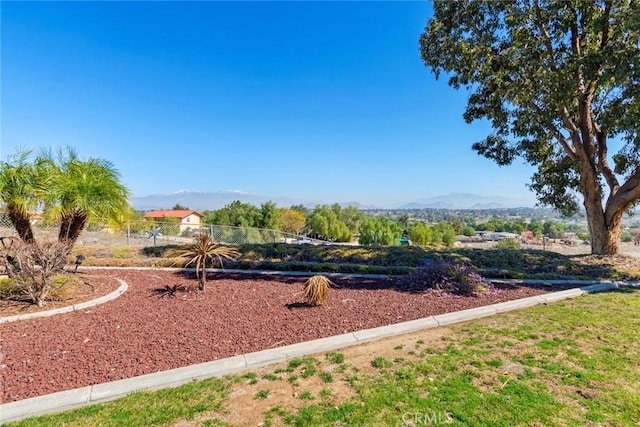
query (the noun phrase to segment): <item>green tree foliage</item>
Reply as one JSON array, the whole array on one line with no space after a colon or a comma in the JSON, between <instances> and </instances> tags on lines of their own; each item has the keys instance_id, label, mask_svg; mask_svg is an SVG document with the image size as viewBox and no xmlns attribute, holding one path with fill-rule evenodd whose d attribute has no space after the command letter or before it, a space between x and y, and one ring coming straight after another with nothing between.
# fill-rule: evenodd
<instances>
[{"instance_id":1,"label":"green tree foliage","mask_svg":"<svg viewBox=\"0 0 640 427\"><path fill-rule=\"evenodd\" d=\"M519 156L537 168L530 185L541 203L553 206L568 214L575 213L582 198L592 239L591 250L593 254L617 254L622 214L640 199L640 2L624 0L569 1L559 0L505 1L468 0L464 1L434 0L434 16L428 22L420 40L421 57L437 76L445 72L453 89L466 88L470 93L464 119L468 122L487 118L495 131L485 139L472 145L475 151L501 165L509 165ZM616 141L617 153L609 153L611 139Z\"/></svg>"},{"instance_id":2,"label":"green tree foliage","mask_svg":"<svg viewBox=\"0 0 640 427\"><path fill-rule=\"evenodd\" d=\"M202 222L204 224L208 224L212 225L216 224L215 219L216 221L217 215L216 211L208 210L209 209L201 211L203 215Z\"/></svg>"},{"instance_id":3,"label":"green tree foliage","mask_svg":"<svg viewBox=\"0 0 640 427\"><path fill-rule=\"evenodd\" d=\"M476 235L477 234L475 229L471 226L467 225L466 227L465 225L461 231L461 234L465 236L472 237Z\"/></svg>"},{"instance_id":4,"label":"green tree foliage","mask_svg":"<svg viewBox=\"0 0 640 427\"><path fill-rule=\"evenodd\" d=\"M398 222L405 230L409 228L410 215L409 214L405 212L398 218Z\"/></svg>"},{"instance_id":5,"label":"green tree foliage","mask_svg":"<svg viewBox=\"0 0 640 427\"><path fill-rule=\"evenodd\" d=\"M457 219L453 221L450 221L450 223L454 230L456 235L462 234L463 228L464 230L465 225L461 220Z\"/></svg>"},{"instance_id":6,"label":"green tree foliage","mask_svg":"<svg viewBox=\"0 0 640 427\"><path fill-rule=\"evenodd\" d=\"M491 219L483 223L478 224L476 228L481 231L504 231L505 225L505 221L497 218L491 218Z\"/></svg>"},{"instance_id":7,"label":"green tree foliage","mask_svg":"<svg viewBox=\"0 0 640 427\"><path fill-rule=\"evenodd\" d=\"M188 207L179 203L177 203L173 206L172 210L191 210Z\"/></svg>"},{"instance_id":8,"label":"green tree foliage","mask_svg":"<svg viewBox=\"0 0 640 427\"><path fill-rule=\"evenodd\" d=\"M358 233L360 221L364 218L364 214L359 210L355 207L349 206L341 210L340 218L345 224L347 228L352 235Z\"/></svg>"},{"instance_id":9,"label":"green tree foliage","mask_svg":"<svg viewBox=\"0 0 640 427\"><path fill-rule=\"evenodd\" d=\"M447 222L443 222L434 225L433 230L434 228L434 236L439 234L441 240L440 244L441 243L448 247L454 246L456 233L455 230L451 224Z\"/></svg>"},{"instance_id":10,"label":"green tree foliage","mask_svg":"<svg viewBox=\"0 0 640 427\"><path fill-rule=\"evenodd\" d=\"M375 244L391 246L397 244L396 240L402 236L402 229L398 223L386 217L366 217L360 222L359 237L359 243L362 245L368 245Z\"/></svg>"},{"instance_id":11,"label":"green tree foliage","mask_svg":"<svg viewBox=\"0 0 640 427\"><path fill-rule=\"evenodd\" d=\"M476 229L479 230L501 232L506 232L518 234L522 233L523 231L527 229L527 225L521 221L510 221L504 220L497 218L491 218L489 221L482 223L476 225Z\"/></svg>"},{"instance_id":12,"label":"green tree foliage","mask_svg":"<svg viewBox=\"0 0 640 427\"><path fill-rule=\"evenodd\" d=\"M412 244L420 246L426 246L430 244L432 240L432 232L431 228L422 222L418 222L413 225L410 230L409 235Z\"/></svg>"},{"instance_id":13,"label":"green tree foliage","mask_svg":"<svg viewBox=\"0 0 640 427\"><path fill-rule=\"evenodd\" d=\"M456 231L452 224L448 222L442 222L438 223L433 226L429 226L422 222L418 222L413 225L409 233L412 244L420 246L433 245L445 245L450 248L455 242Z\"/></svg>"},{"instance_id":14,"label":"green tree foliage","mask_svg":"<svg viewBox=\"0 0 640 427\"><path fill-rule=\"evenodd\" d=\"M564 237L564 224L563 224L549 220L544 222L543 229L543 234L553 239L560 239Z\"/></svg>"},{"instance_id":15,"label":"green tree foliage","mask_svg":"<svg viewBox=\"0 0 640 427\"><path fill-rule=\"evenodd\" d=\"M528 224L527 229L531 231L537 238L541 238L543 236L544 230L544 223L540 221L535 221Z\"/></svg>"},{"instance_id":16,"label":"green tree foliage","mask_svg":"<svg viewBox=\"0 0 640 427\"><path fill-rule=\"evenodd\" d=\"M213 212L207 211L205 218L207 224L218 225L236 226L241 227L258 227L262 220L262 213L256 206L236 200L222 208Z\"/></svg>"},{"instance_id":17,"label":"green tree foliage","mask_svg":"<svg viewBox=\"0 0 640 427\"><path fill-rule=\"evenodd\" d=\"M304 230L306 221L305 213L295 209L291 208L278 208L277 212L278 218L278 222L283 232L294 234L302 234Z\"/></svg>"},{"instance_id":18,"label":"green tree foliage","mask_svg":"<svg viewBox=\"0 0 640 427\"><path fill-rule=\"evenodd\" d=\"M306 217L309 213L309 209L303 205L301 204L297 204L299 205L292 205L290 208L291 210L298 211L304 214L305 216Z\"/></svg>"},{"instance_id":19,"label":"green tree foliage","mask_svg":"<svg viewBox=\"0 0 640 427\"><path fill-rule=\"evenodd\" d=\"M346 242L351 241L353 235L344 221L343 216L343 210L337 203L331 206L327 205L318 205L310 215L308 219L308 224L311 232L320 235L326 236L331 239L341 242Z\"/></svg>"},{"instance_id":20,"label":"green tree foliage","mask_svg":"<svg viewBox=\"0 0 640 427\"><path fill-rule=\"evenodd\" d=\"M269 229L275 230L280 228L279 219L277 211L277 207L275 203L271 201L267 201L269 202L262 203L260 209L260 220L258 224L258 228Z\"/></svg>"}]
</instances>

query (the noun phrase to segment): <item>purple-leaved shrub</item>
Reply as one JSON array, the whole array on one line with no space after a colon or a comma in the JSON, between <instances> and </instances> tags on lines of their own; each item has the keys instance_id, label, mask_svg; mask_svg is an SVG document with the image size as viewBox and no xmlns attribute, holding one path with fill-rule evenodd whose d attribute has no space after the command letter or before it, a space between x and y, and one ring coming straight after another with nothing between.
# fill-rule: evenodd
<instances>
[{"instance_id":1,"label":"purple-leaved shrub","mask_svg":"<svg viewBox=\"0 0 640 427\"><path fill-rule=\"evenodd\" d=\"M484 293L490 287L490 283L486 281L471 267L465 265L443 261L435 261L425 266L418 268L412 272L404 276L399 279L399 287L403 290L410 292L424 292L433 290L455 295L472 296Z\"/></svg>"}]
</instances>

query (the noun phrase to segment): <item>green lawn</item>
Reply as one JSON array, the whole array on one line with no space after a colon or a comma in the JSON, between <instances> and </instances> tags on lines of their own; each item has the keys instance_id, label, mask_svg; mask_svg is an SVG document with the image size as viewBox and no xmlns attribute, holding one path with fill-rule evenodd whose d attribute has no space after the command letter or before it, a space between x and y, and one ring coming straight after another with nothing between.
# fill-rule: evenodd
<instances>
[{"instance_id":1,"label":"green lawn","mask_svg":"<svg viewBox=\"0 0 640 427\"><path fill-rule=\"evenodd\" d=\"M116 401L55 415L30 419L10 425L21 426L197 425L206 426L256 424L254 419L230 418L230 413L248 411L265 426L276 425L323 426L328 425L436 425L440 424L489 426L538 425L586 426L640 425L640 345L637 332L640 328L640 289L621 289L486 318L445 329L445 335L432 331L395 338L379 352L367 358L351 356L352 349L290 361L255 372L198 382L172 389L134 394ZM284 389L296 398L280 401L278 391ZM253 404L235 408L239 396L244 396ZM247 408L255 406L252 413Z\"/></svg>"}]
</instances>

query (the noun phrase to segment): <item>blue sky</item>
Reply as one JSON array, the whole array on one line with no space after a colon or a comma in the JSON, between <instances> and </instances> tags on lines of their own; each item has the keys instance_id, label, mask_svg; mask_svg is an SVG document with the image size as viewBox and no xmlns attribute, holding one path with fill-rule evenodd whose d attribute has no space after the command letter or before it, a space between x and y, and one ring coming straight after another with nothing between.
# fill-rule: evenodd
<instances>
[{"instance_id":1,"label":"blue sky","mask_svg":"<svg viewBox=\"0 0 640 427\"><path fill-rule=\"evenodd\" d=\"M465 124L462 118L467 93L452 90L442 77L438 82L420 60L417 41L431 12L429 2L1 2L1 156L3 161L19 147L74 147L83 158L100 157L112 161L135 197L188 189L207 191L239 190L254 194L330 203L352 201L385 206L456 192L534 200L526 186L533 169L521 163L501 168L471 150L471 144L491 132L486 123Z\"/></svg>"}]
</instances>

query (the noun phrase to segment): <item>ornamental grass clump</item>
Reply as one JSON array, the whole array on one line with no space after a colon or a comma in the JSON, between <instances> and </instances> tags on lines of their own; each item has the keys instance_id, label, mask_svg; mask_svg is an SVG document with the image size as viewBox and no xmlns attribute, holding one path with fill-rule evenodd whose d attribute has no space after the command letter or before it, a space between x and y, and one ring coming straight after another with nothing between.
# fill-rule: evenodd
<instances>
[{"instance_id":1,"label":"ornamental grass clump","mask_svg":"<svg viewBox=\"0 0 640 427\"><path fill-rule=\"evenodd\" d=\"M309 278L305 283L303 294L306 303L312 306L326 305L328 297L329 286L334 286L336 285L323 275L316 275Z\"/></svg>"},{"instance_id":2,"label":"ornamental grass clump","mask_svg":"<svg viewBox=\"0 0 640 427\"><path fill-rule=\"evenodd\" d=\"M472 296L484 293L490 285L472 268L465 265L443 261L436 261L424 267L419 268L399 279L399 286L402 290L413 292L439 291L455 295L468 296Z\"/></svg>"}]
</instances>

